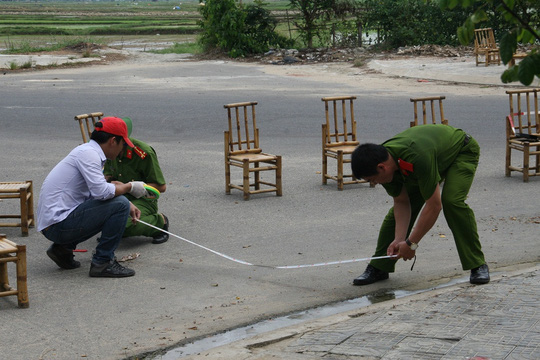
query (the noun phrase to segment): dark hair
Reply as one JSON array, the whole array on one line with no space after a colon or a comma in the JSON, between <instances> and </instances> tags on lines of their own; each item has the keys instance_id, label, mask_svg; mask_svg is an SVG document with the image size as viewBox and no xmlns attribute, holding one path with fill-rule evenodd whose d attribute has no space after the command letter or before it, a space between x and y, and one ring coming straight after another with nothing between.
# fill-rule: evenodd
<instances>
[{"instance_id":1,"label":"dark hair","mask_svg":"<svg viewBox=\"0 0 540 360\"><path fill-rule=\"evenodd\" d=\"M98 131L94 130L91 135L90 139L94 140L95 141L99 144L101 144L105 143L112 137L114 137L117 143L118 142L119 143L123 138L124 137L112 134L102 131ZM99 121L93 126L96 128L102 128L103 124Z\"/></svg>"},{"instance_id":2,"label":"dark hair","mask_svg":"<svg viewBox=\"0 0 540 360\"><path fill-rule=\"evenodd\" d=\"M370 143L365 143L357 147L352 154L351 159L351 166L353 174L356 179L362 179L367 176L372 176L377 174L377 165L387 160L389 156L388 152L384 146Z\"/></svg>"}]
</instances>

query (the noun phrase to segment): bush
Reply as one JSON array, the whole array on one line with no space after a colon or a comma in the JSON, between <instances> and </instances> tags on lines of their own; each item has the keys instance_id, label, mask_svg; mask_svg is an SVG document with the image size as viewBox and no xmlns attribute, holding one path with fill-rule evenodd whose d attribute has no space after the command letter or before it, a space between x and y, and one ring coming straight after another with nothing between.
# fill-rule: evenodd
<instances>
[{"instance_id":1,"label":"bush","mask_svg":"<svg viewBox=\"0 0 540 360\"><path fill-rule=\"evenodd\" d=\"M289 40L274 31L277 21L270 16L270 12L262 7L261 3L250 4L245 7L234 0L207 0L201 11L202 19L199 24L202 30L199 41L205 51L216 49L227 52L229 56L236 57L265 52L271 47L281 47L290 45Z\"/></svg>"}]
</instances>

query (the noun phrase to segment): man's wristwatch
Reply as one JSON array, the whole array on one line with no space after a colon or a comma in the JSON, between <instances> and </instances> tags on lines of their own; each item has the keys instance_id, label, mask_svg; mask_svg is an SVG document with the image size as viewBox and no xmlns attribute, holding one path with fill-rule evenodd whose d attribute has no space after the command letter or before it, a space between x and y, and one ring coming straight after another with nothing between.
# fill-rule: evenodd
<instances>
[{"instance_id":1,"label":"man's wristwatch","mask_svg":"<svg viewBox=\"0 0 540 360\"><path fill-rule=\"evenodd\" d=\"M415 251L418 247L418 244L416 243L411 242L408 237L405 241L408 246L409 246L411 250Z\"/></svg>"}]
</instances>

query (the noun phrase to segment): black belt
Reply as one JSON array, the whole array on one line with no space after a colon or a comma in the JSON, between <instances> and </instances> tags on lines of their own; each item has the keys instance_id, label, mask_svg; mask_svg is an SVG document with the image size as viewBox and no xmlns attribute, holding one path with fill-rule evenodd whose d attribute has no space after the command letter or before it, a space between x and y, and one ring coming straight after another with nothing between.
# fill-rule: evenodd
<instances>
[{"instance_id":1,"label":"black belt","mask_svg":"<svg viewBox=\"0 0 540 360\"><path fill-rule=\"evenodd\" d=\"M470 141L472 137L468 134L466 134L464 138L463 145L464 146L466 146Z\"/></svg>"}]
</instances>

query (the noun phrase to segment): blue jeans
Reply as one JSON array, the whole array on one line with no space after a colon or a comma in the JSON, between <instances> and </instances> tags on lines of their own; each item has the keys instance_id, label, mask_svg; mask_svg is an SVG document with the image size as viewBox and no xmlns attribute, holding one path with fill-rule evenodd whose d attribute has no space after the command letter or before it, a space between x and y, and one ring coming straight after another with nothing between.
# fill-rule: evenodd
<instances>
[{"instance_id":1,"label":"blue jeans","mask_svg":"<svg viewBox=\"0 0 540 360\"><path fill-rule=\"evenodd\" d=\"M121 240L130 211L130 202L125 196L119 196L105 201L97 200L89 200L83 203L70 213L67 218L62 221L51 226L42 232L45 237L56 244L63 245L66 249L75 250L78 244L87 240L100 232L101 236L92 259L93 264L102 264L111 261L114 257L114 253Z\"/></svg>"}]
</instances>

